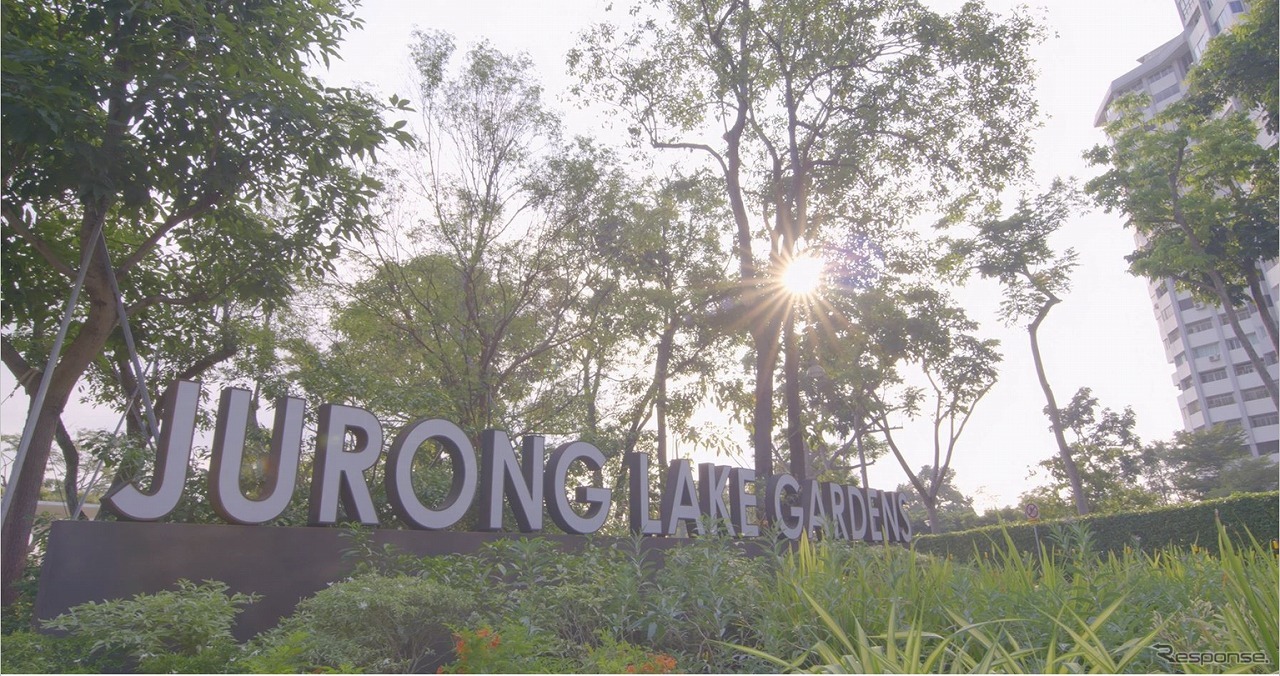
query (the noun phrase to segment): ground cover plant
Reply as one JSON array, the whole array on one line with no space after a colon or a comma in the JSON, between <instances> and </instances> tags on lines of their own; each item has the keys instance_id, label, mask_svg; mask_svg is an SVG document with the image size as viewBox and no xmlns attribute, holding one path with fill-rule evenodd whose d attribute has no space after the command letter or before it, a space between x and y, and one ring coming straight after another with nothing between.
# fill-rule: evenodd
<instances>
[{"instance_id":1,"label":"ground cover plant","mask_svg":"<svg viewBox=\"0 0 1280 676\"><path fill-rule=\"evenodd\" d=\"M367 535L355 532L350 549L352 575L305 601L275 629L236 645L227 631L237 608L253 599L228 594L220 583L186 584L171 592L79 608L45 625L69 632L64 637L21 632L4 637L3 671L213 671L266 673L326 671L484 673L736 673L792 671L946 673L1013 672L1275 672L1280 572L1270 541L1235 544L1221 527L1217 553L1206 548L1103 551L1086 525L1051 530L1041 551L1019 551L1008 537L1004 547L968 562L907 549L805 541L750 557L731 539L707 536L665 553L664 566L641 552L638 540L592 540L574 553L539 538L492 543L476 555L420 558L371 546ZM208 610L198 623L188 615Z\"/></svg>"}]
</instances>

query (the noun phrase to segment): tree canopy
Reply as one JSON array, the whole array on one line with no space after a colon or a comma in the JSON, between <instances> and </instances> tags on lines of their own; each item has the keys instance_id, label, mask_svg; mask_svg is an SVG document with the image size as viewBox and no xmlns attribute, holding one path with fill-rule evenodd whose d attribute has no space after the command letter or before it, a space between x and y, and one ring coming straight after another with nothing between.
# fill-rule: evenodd
<instances>
[{"instance_id":1,"label":"tree canopy","mask_svg":"<svg viewBox=\"0 0 1280 676\"><path fill-rule=\"evenodd\" d=\"M284 300L298 275L320 275L328 269L337 243L365 227L364 208L379 183L358 167L389 141L408 138L381 114L390 108L357 91L325 87L307 71L308 64L333 57L344 34L360 24L345 2L188 2L178 3L34 2L7 0L3 4L3 112L0 132L3 156L4 339L53 374L25 462L3 530L5 602L21 569L30 522L56 422L73 389L87 371L109 378L105 353L120 322L119 297L141 347L185 363L170 372L181 372L220 346L219 323L208 321L222 309L271 306ZM81 266L87 272L70 339L60 354L50 355L51 339Z\"/></svg>"}]
</instances>

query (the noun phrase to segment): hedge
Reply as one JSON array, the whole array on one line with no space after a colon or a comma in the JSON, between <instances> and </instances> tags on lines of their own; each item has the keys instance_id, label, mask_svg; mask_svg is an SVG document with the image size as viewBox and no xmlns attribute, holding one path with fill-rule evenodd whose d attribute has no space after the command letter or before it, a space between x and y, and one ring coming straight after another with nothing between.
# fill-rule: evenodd
<instances>
[{"instance_id":1,"label":"hedge","mask_svg":"<svg viewBox=\"0 0 1280 676\"><path fill-rule=\"evenodd\" d=\"M991 554L1006 548L1002 529L1007 532L1016 547L1023 552L1036 552L1036 525L1042 543L1048 545L1048 536L1055 524L1084 523L1093 535L1099 552L1120 552L1127 546L1150 552L1168 547L1190 548L1194 544L1216 554L1218 549L1215 515L1222 521L1230 537L1239 544L1247 544L1251 536L1264 543L1278 537L1280 530L1280 492L1241 494L1214 500L1114 514L1094 515L1041 522L1034 525L1028 522L991 526L946 534L917 536L913 544L917 551L935 555L945 555L964 560L976 555Z\"/></svg>"}]
</instances>

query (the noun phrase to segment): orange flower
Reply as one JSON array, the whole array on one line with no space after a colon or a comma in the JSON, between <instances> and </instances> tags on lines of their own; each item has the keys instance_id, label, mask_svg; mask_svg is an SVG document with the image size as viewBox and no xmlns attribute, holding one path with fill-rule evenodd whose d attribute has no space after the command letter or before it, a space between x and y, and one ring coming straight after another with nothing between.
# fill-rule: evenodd
<instances>
[{"instance_id":1,"label":"orange flower","mask_svg":"<svg viewBox=\"0 0 1280 676\"><path fill-rule=\"evenodd\" d=\"M633 665L629 665L625 668L626 673L636 673L636 667Z\"/></svg>"}]
</instances>

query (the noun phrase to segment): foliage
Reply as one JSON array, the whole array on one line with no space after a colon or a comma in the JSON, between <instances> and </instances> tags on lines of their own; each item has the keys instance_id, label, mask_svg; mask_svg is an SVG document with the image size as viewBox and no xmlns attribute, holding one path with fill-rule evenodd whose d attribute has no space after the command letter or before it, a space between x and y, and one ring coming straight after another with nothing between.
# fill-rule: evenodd
<instances>
[{"instance_id":1,"label":"foliage","mask_svg":"<svg viewBox=\"0 0 1280 676\"><path fill-rule=\"evenodd\" d=\"M1056 468L1066 480L1078 513L1085 514L1090 510L1090 497L1084 487L1073 448L1067 444L1064 434L1067 425L1048 380L1040 347L1039 330L1051 310L1070 287L1070 275L1076 264L1076 252L1070 248L1058 255L1049 244L1049 238L1057 232L1078 205L1080 197L1074 186L1057 179L1045 193L1034 198L1021 198L1013 214L1007 220L990 215L976 223L976 232L972 238L947 240L951 251L940 267L960 272L961 278L966 277L971 269L983 277L998 280L1004 289L999 315L1009 325L1025 320L1037 377L1046 401L1046 411L1058 450Z\"/></svg>"},{"instance_id":2,"label":"foliage","mask_svg":"<svg viewBox=\"0 0 1280 676\"><path fill-rule=\"evenodd\" d=\"M1085 495L1092 510L1102 513L1111 513L1154 506L1169 498L1156 491L1163 476L1159 457L1143 446L1133 430L1137 419L1129 406L1120 412L1105 408L1098 411L1098 399L1092 396L1090 387L1079 388L1059 414L1063 431L1072 435L1071 454ZM1041 461L1037 466L1048 475L1049 483L1024 496L1024 502L1035 502L1042 507L1042 516L1067 516L1059 506L1071 504L1072 487L1063 466L1062 458L1058 456Z\"/></svg>"},{"instance_id":3,"label":"foliage","mask_svg":"<svg viewBox=\"0 0 1280 676\"><path fill-rule=\"evenodd\" d=\"M1113 118L1106 129L1112 144L1095 146L1087 155L1092 164L1105 168L1105 173L1089 181L1085 188L1105 210L1122 212L1143 243L1129 258L1131 273L1153 280L1171 278L1201 301L1231 310L1249 305L1260 314L1273 352L1278 343L1271 303L1266 296L1256 263L1273 257L1280 244L1277 222L1277 146L1263 147L1256 142L1258 128L1243 110L1219 114L1196 109L1190 101L1180 101L1151 116L1143 99L1128 95L1112 104ZM1280 401L1276 386L1253 344L1258 337L1246 333L1234 311L1225 316L1274 402Z\"/></svg>"},{"instance_id":4,"label":"foliage","mask_svg":"<svg viewBox=\"0 0 1280 676\"><path fill-rule=\"evenodd\" d=\"M740 647L744 652L768 660L776 670L833 673L997 673L1164 672L1177 668L1154 649L1155 643L1172 641L1183 650L1235 650L1272 655L1261 643L1273 636L1277 620L1274 577L1278 573L1274 555L1255 541L1238 549L1219 527L1222 557L1172 548L1151 556L1132 549L1100 558L1088 543L1088 527L1063 530L1061 551L1047 548L1043 556L1019 551L1010 538L967 565L893 548L874 551L841 543L802 544L782 562L774 594L764 604L775 612L761 643ZM1185 633L1162 613L1189 611L1199 609L1205 625L1221 633L1233 622L1243 635L1228 643L1194 643L1203 634Z\"/></svg>"},{"instance_id":5,"label":"foliage","mask_svg":"<svg viewBox=\"0 0 1280 676\"><path fill-rule=\"evenodd\" d=\"M3 649L0 653L0 671L7 673L114 673L124 671L125 662L120 651L99 651L95 655L93 649L94 641L89 637L57 636L25 630L6 634L3 638Z\"/></svg>"},{"instance_id":6,"label":"foliage","mask_svg":"<svg viewBox=\"0 0 1280 676\"><path fill-rule=\"evenodd\" d=\"M667 549L642 547L643 539L588 540L580 550L566 551L554 542L533 537L489 542L476 555L415 558L391 549L365 549L357 564L362 570L383 570L420 575L434 583L471 594L475 599L476 618L461 627L475 629L486 626L506 637L506 625L517 624L538 641L542 658L562 658L580 665L592 662L591 651L612 641L628 643L675 658L683 670L722 672L750 670L763 666L726 647L723 642L748 640L757 634L759 580L766 575L766 560L742 554L742 546L722 536L707 536Z\"/></svg>"},{"instance_id":7,"label":"foliage","mask_svg":"<svg viewBox=\"0 0 1280 676\"><path fill-rule=\"evenodd\" d=\"M1215 508L1221 516L1197 547L1163 546L1150 537L1116 548L1105 517L1095 516L1041 527L1041 548L1025 542L1021 527L1008 528L980 550L972 538L965 543L977 558L962 563L934 545L953 536L926 536L912 549L836 541L809 542L748 552L714 536L641 552L638 542L589 540L578 551L566 551L543 539L512 540L473 554L417 559L392 550L364 549L359 558L373 570L337 583L300 604L295 614L243 646L222 638L201 652L165 652L137 662L121 662L126 650L95 650L92 636L47 637L20 632L4 638L4 666L63 671L149 670L272 673L413 669L454 673L628 673L805 671L938 673L1045 672L1164 672L1176 669L1155 645L1182 651L1238 651L1276 660L1277 560L1271 545L1243 535L1241 514L1267 512L1274 533L1278 493L1205 503L1209 521ZM1175 513L1133 514L1172 522Z\"/></svg>"},{"instance_id":8,"label":"foliage","mask_svg":"<svg viewBox=\"0 0 1280 676\"><path fill-rule=\"evenodd\" d=\"M536 638L524 624L510 622L502 624L498 631L486 625L472 631L464 629L453 634L454 643L453 652L456 660L441 668L440 673L564 673L570 664L566 659L554 653L548 654L549 642Z\"/></svg>"},{"instance_id":9,"label":"foliage","mask_svg":"<svg viewBox=\"0 0 1280 676\"><path fill-rule=\"evenodd\" d=\"M930 528L930 532L949 532L968 529L977 525L978 516L972 506L973 498L963 494L954 484L955 473L954 468L948 468L940 477L942 485L936 492L936 508L934 513L939 522L936 528ZM913 500L908 503L908 516L913 524L928 524L928 513L919 500ZM918 474L923 480L927 488L931 488L931 483L937 475L930 467L922 467ZM896 491L910 495L916 490L910 483L899 484Z\"/></svg>"},{"instance_id":10,"label":"foliage","mask_svg":"<svg viewBox=\"0 0 1280 676\"><path fill-rule=\"evenodd\" d=\"M608 633L601 633L599 644L590 648L583 661L584 673L613 674L633 673L640 674L655 674L678 673L677 659L668 654L651 652L643 647L626 642L616 640Z\"/></svg>"},{"instance_id":11,"label":"foliage","mask_svg":"<svg viewBox=\"0 0 1280 676\"><path fill-rule=\"evenodd\" d=\"M1268 457L1256 457L1251 455L1245 443L1242 430L1218 424L1202 430L1177 432L1172 440L1157 442L1151 446L1150 452L1164 464L1168 484L1181 495L1193 500L1222 497L1238 492L1251 492L1275 490L1277 481L1275 465Z\"/></svg>"},{"instance_id":12,"label":"foliage","mask_svg":"<svg viewBox=\"0 0 1280 676\"><path fill-rule=\"evenodd\" d=\"M365 209L379 183L360 167L387 143L408 141L399 124L382 120L382 113L407 107L399 98L384 104L354 90L325 87L307 68L334 55L345 33L360 25L347 2L39 2L5 0L2 11L4 112L0 125L3 159L3 343L52 375L21 475L3 526L3 603L11 603L34 508L60 414L86 373L101 397L117 402L132 398L140 367L129 363L119 313L127 312L140 359L157 365L146 385L158 401L160 385L176 377L196 377L235 353L237 330L285 301L299 279L315 278L332 269L335 245L366 227ZM50 356L54 334L81 266L87 273L69 339L61 353Z\"/></svg>"},{"instance_id":13,"label":"foliage","mask_svg":"<svg viewBox=\"0 0 1280 676\"><path fill-rule=\"evenodd\" d=\"M258 597L239 593L228 594L226 583L211 581L198 584L180 579L176 590L137 595L130 599L81 604L44 623L45 628L67 632L70 636L89 641L89 650L96 655L120 654L127 657L145 671L153 669L164 671L179 668L196 672L209 671L211 667L225 665L238 649L230 631L241 606L254 602Z\"/></svg>"},{"instance_id":14,"label":"foliage","mask_svg":"<svg viewBox=\"0 0 1280 676\"><path fill-rule=\"evenodd\" d=\"M1046 521L1038 525L1041 537L1045 537L1054 523L1078 522L1087 525L1093 535L1098 553L1120 553L1127 547L1153 553L1163 548L1188 548L1195 546L1212 553L1217 546L1216 521L1220 520L1228 535L1237 543L1248 543L1249 534L1264 539L1280 530L1280 505L1276 502L1280 494L1271 492L1240 495L1195 503L1151 508L1110 515L1097 514L1060 521ZM1014 542L1019 551L1035 553L1038 549L1032 523L1007 524L954 533L918 536L915 546L919 552L967 559L989 557L1003 545L1003 533Z\"/></svg>"},{"instance_id":15,"label":"foliage","mask_svg":"<svg viewBox=\"0 0 1280 676\"><path fill-rule=\"evenodd\" d=\"M1264 125L1269 133L1276 134L1280 121L1280 88L1275 75L1280 66L1280 59L1277 55L1279 17L1276 0L1255 0L1249 3L1249 12L1236 24L1210 41L1196 66L1189 75L1189 97L1210 113L1226 104L1229 98L1237 97L1249 108L1261 110L1265 114Z\"/></svg>"},{"instance_id":16,"label":"foliage","mask_svg":"<svg viewBox=\"0 0 1280 676\"><path fill-rule=\"evenodd\" d=\"M448 645L441 637L447 636L447 626L465 623L477 606L475 596L467 591L450 588L427 579L402 575L383 576L366 574L336 583L299 603L294 613L276 629L276 640L268 642L268 647L292 642L297 647L299 656L306 664L340 669L353 667L359 670L382 673L414 673L431 664Z\"/></svg>"},{"instance_id":17,"label":"foliage","mask_svg":"<svg viewBox=\"0 0 1280 676\"><path fill-rule=\"evenodd\" d=\"M1035 116L1029 49L1042 32L1025 14L998 18L977 3L967 3L952 15L934 12L914 0L874 3L830 1L753 3L672 1L637 9L632 29L596 25L569 55L570 68L582 81L578 92L619 107L635 144L697 153L714 172L732 215L733 236L722 245L737 259L736 285L726 300L727 326L751 337L754 363L754 396L738 392L725 397L751 425L757 475L772 474L775 417L775 376L782 356L787 448L793 470L803 476L805 424L800 389L799 304L786 293L780 281L788 263L800 255L830 249L830 259L841 256L846 239L891 240L924 208L961 209L976 195L999 189L1026 166L1030 120Z\"/></svg>"}]
</instances>

